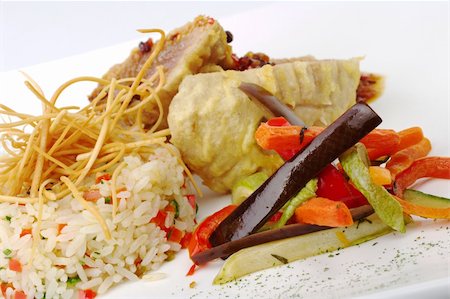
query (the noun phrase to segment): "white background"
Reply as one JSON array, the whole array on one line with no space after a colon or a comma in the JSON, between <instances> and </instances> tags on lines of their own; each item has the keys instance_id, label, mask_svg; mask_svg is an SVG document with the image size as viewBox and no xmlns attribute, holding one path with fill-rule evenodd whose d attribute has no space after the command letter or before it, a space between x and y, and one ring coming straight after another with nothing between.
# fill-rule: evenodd
<instances>
[{"instance_id":1,"label":"white background","mask_svg":"<svg viewBox=\"0 0 450 299\"><path fill-rule=\"evenodd\" d=\"M241 55L249 50L266 52L273 57L286 57L312 54L320 58L347 58L355 56L365 56L361 69L381 73L386 77L386 88L383 96L371 105L383 118L382 127L399 130L412 126L421 126L433 145L432 155L450 156L449 93L449 2L379 3L368 2L324 3L206 3L202 4L184 3L81 3L20 4L1 3L1 22L3 71L22 67L50 94L62 83L71 78L83 75L102 75L109 66L124 59L138 40L146 38L134 31L141 27L158 27L169 30L185 23L201 12L215 16L223 26L234 33L233 49ZM245 283L229 284L223 287L212 286L211 281L221 265L220 261L209 265L193 278L183 276L190 265L186 254L180 253L174 262L165 265L159 270L169 275L167 279L153 283L125 283L114 289L103 298L133 298L166 297L185 298L191 296L198 298L231 296L270 298L299 297L307 296L305 292L290 287L308 287L308 296L315 298L339 298L369 294L368 298L448 298L450 260L439 256L440 250L449 253L450 241L448 233L436 230L441 222L425 221L409 228L405 235L391 235L342 251L339 257L331 259L323 255L281 267L261 272L246 278ZM32 113L38 111L40 103L22 86L23 78L15 71L0 73L0 102L22 111ZM397 250L406 253L423 250L413 241L419 236L426 242L445 241L443 250L436 247L416 256L400 267L393 266L390 260ZM215 194L209 194L200 204L199 220L228 202L229 198L213 198ZM450 196L449 181L422 186L429 193ZM368 268L352 268L351 275L346 272L350 263L364 265L373 263L378 267L385 265L389 271L377 273ZM92 87L83 90L70 91L68 95L75 104L85 99ZM133 42L62 60L56 59L129 41ZM292 276L305 271L312 276L312 280L299 284ZM327 275L334 279L322 284L324 266L331 268ZM350 287L349 280L355 277L361 280ZM259 285L254 278L264 277L265 284ZM199 285L191 290L189 284L194 279ZM33 67L24 67L49 60L53 61Z\"/></svg>"},{"instance_id":2,"label":"white background","mask_svg":"<svg viewBox=\"0 0 450 299\"><path fill-rule=\"evenodd\" d=\"M269 5L271 2L238 2L234 3L220 2L109 2L12 2L0 0L0 71L6 71L49 61L117 44L140 37L136 29L156 26L165 30L170 30L183 24L199 14L211 15L218 19L251 9Z\"/></svg>"}]
</instances>

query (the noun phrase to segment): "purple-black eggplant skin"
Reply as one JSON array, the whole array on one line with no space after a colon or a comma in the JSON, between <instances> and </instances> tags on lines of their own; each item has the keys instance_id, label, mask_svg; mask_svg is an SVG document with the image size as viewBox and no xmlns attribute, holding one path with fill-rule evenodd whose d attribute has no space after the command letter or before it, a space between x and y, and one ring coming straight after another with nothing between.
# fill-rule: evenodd
<instances>
[{"instance_id":1,"label":"purple-black eggplant skin","mask_svg":"<svg viewBox=\"0 0 450 299\"><path fill-rule=\"evenodd\" d=\"M265 182L227 217L210 236L209 241L213 247L227 242L245 237L255 232L291 198L303 188L309 180L317 176L320 171L328 164L332 162L376 127L383 121L366 103L357 103L349 109L323 131L307 146L284 164Z\"/></svg>"},{"instance_id":2,"label":"purple-black eggplant skin","mask_svg":"<svg viewBox=\"0 0 450 299\"><path fill-rule=\"evenodd\" d=\"M298 224L292 224L276 229L253 234L243 238L225 243L201 252L197 253L191 257L192 260L195 264L200 265L208 262L217 258L225 258L242 249L273 241L284 239L310 233L333 228L331 227L296 223ZM354 221L358 221L374 213L373 208L369 205L359 207L350 210Z\"/></svg>"}]
</instances>

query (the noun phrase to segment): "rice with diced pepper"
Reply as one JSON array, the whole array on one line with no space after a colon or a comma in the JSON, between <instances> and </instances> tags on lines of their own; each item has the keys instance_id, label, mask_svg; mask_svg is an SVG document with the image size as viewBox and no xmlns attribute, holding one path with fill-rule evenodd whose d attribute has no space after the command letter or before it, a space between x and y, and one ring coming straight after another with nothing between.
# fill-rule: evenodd
<instances>
[{"instance_id":1,"label":"rice with diced pepper","mask_svg":"<svg viewBox=\"0 0 450 299\"><path fill-rule=\"evenodd\" d=\"M169 149L161 146L154 146L152 152L145 158L139 155L131 155L124 157L125 166L118 174L116 183L117 197L117 214L112 217L111 188L111 175L113 170L86 179L82 188L85 199L95 206L105 220L113 238L107 240L97 219L70 195L59 201L50 201L44 204L39 241L32 257L32 231L37 226L38 203L21 205L17 204L0 203L0 278L3 296L7 298L24 295L28 298L75 298L81 295L88 297L95 293L100 294L104 293L112 286L122 281L137 280L146 273L156 269L175 252L180 250L186 234L194 229L195 208L190 205L187 196L189 192L185 186L185 179L182 166L176 157L177 149L168 144Z\"/></svg>"}]
</instances>

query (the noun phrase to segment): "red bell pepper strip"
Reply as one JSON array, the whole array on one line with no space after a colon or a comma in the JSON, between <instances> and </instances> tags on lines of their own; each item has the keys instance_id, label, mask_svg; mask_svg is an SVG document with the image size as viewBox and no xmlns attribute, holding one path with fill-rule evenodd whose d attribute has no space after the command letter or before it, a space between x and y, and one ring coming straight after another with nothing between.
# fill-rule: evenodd
<instances>
[{"instance_id":1,"label":"red bell pepper strip","mask_svg":"<svg viewBox=\"0 0 450 299\"><path fill-rule=\"evenodd\" d=\"M234 205L229 205L209 216L199 224L195 230L192 234L188 247L189 255L190 257L195 254L211 248L211 245L209 241L209 238L212 233L217 227L227 216L231 214L233 210L238 206ZM190 269L187 274L188 276L193 274L195 270L195 263Z\"/></svg>"},{"instance_id":2,"label":"red bell pepper strip","mask_svg":"<svg viewBox=\"0 0 450 299\"><path fill-rule=\"evenodd\" d=\"M224 219L236 208L236 205L229 205L209 216L203 221L199 224L193 233L188 247L189 252L190 256L207 249L211 248L211 245L208 239L211 234Z\"/></svg>"},{"instance_id":3,"label":"red bell pepper strip","mask_svg":"<svg viewBox=\"0 0 450 299\"><path fill-rule=\"evenodd\" d=\"M406 169L397 175L394 184L394 193L399 197L403 197L403 191L414 183L417 179L427 177L447 179L450 179L450 157L425 157L416 160Z\"/></svg>"},{"instance_id":4,"label":"red bell pepper strip","mask_svg":"<svg viewBox=\"0 0 450 299\"><path fill-rule=\"evenodd\" d=\"M426 156L431 150L431 143L427 138L423 138L422 140L415 144L401 150L392 155L390 159L386 164L386 168L390 171L393 178L399 173L410 166L414 161L418 159Z\"/></svg>"},{"instance_id":5,"label":"red bell pepper strip","mask_svg":"<svg viewBox=\"0 0 450 299\"><path fill-rule=\"evenodd\" d=\"M343 174L331 164L330 164L319 174L318 179L318 187L316 192L317 196L327 198L334 201L340 201L344 203L348 208L355 208L363 205L367 205L368 203L365 197L357 190L352 185L348 183Z\"/></svg>"}]
</instances>

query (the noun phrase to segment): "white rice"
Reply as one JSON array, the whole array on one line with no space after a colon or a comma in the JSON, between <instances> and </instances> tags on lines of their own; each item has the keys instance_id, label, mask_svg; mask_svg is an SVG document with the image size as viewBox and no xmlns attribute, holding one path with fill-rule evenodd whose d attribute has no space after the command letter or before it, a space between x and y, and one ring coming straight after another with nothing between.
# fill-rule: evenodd
<instances>
[{"instance_id":1,"label":"white rice","mask_svg":"<svg viewBox=\"0 0 450 299\"><path fill-rule=\"evenodd\" d=\"M117 187L124 189L118 193L119 202L116 217L112 219L112 205L104 202L106 198L111 196L111 181L104 181L95 185L95 177L86 178L85 189L98 189L103 197L93 202L106 222L112 236L111 240L106 241L103 231L96 218L82 208L81 204L70 195L60 201L47 203L44 207L38 249L31 258L31 250L33 242L30 234L19 237L23 228L35 228L38 211L38 204L28 204L24 205L0 203L0 281L4 284L13 284L5 291L6 299L13 298L16 290L22 291L30 298L73 298L77 298L78 289L91 289L100 294L104 293L112 286L124 280L137 280L141 276L158 268L168 257L168 251L179 251L181 247L179 243L169 242L164 231L150 221L173 200L177 201L179 216L175 219L174 212L167 212L166 226L173 226L185 233L193 230L194 226L195 210L190 205L187 199L183 169L174 155L164 147L154 146L154 153L144 161L139 155L131 155L124 158L126 166L117 177ZM23 272L16 272L9 269L9 261L11 257L20 261ZM69 287L67 281L80 278L75 287ZM58 234L58 223L67 225ZM172 151L177 151L173 146Z\"/></svg>"}]
</instances>

